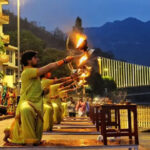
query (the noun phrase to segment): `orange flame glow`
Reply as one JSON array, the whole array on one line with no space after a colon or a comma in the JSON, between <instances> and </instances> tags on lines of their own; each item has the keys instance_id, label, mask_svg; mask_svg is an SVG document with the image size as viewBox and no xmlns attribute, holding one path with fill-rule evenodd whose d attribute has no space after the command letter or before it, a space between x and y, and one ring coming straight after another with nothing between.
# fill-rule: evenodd
<instances>
[{"instance_id":1,"label":"orange flame glow","mask_svg":"<svg viewBox=\"0 0 150 150\"><path fill-rule=\"evenodd\" d=\"M87 54L86 54L82 56L79 61L79 65L80 65L85 62L88 58Z\"/></svg>"},{"instance_id":2,"label":"orange flame glow","mask_svg":"<svg viewBox=\"0 0 150 150\"><path fill-rule=\"evenodd\" d=\"M83 78L87 77L86 76L85 72L84 74L83 72L80 77Z\"/></svg>"},{"instance_id":3,"label":"orange flame glow","mask_svg":"<svg viewBox=\"0 0 150 150\"><path fill-rule=\"evenodd\" d=\"M86 66L86 69L89 71L91 71L92 67L88 66Z\"/></svg>"},{"instance_id":4,"label":"orange flame glow","mask_svg":"<svg viewBox=\"0 0 150 150\"><path fill-rule=\"evenodd\" d=\"M84 80L80 80L78 83L79 86L83 85L87 82Z\"/></svg>"},{"instance_id":5,"label":"orange flame glow","mask_svg":"<svg viewBox=\"0 0 150 150\"><path fill-rule=\"evenodd\" d=\"M88 38L84 35L80 34L76 34L76 38L77 42L76 40L77 44L76 48L80 48L78 47Z\"/></svg>"},{"instance_id":6,"label":"orange flame glow","mask_svg":"<svg viewBox=\"0 0 150 150\"><path fill-rule=\"evenodd\" d=\"M91 74L88 72L84 73L82 73L80 77L83 78L85 78L89 76Z\"/></svg>"},{"instance_id":7,"label":"orange flame glow","mask_svg":"<svg viewBox=\"0 0 150 150\"><path fill-rule=\"evenodd\" d=\"M80 80L78 84L78 85L82 85L83 84L83 80Z\"/></svg>"},{"instance_id":8,"label":"orange flame glow","mask_svg":"<svg viewBox=\"0 0 150 150\"><path fill-rule=\"evenodd\" d=\"M83 42L85 39L84 37L80 37L77 44L76 48L80 48L79 47Z\"/></svg>"}]
</instances>

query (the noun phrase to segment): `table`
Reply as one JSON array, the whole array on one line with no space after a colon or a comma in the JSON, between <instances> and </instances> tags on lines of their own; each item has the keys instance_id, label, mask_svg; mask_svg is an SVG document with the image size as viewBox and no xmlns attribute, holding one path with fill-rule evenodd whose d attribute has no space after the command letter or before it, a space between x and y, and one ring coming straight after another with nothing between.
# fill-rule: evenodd
<instances>
[{"instance_id":1,"label":"table","mask_svg":"<svg viewBox=\"0 0 150 150\"><path fill-rule=\"evenodd\" d=\"M128 136L130 141L131 141L133 136L135 139L135 144L139 145L138 134L137 116L137 106L133 104L129 105L111 104L106 104L102 105L96 106L91 106L91 110L94 111L90 113L91 118L95 121L93 121L96 125L96 127L99 132L99 126L101 129L101 133L103 137L104 146L105 145L107 145L107 137L113 137ZM128 128L122 129L121 127L120 116L121 118L120 110L127 110L128 116L127 114ZM112 111L114 111L114 121L112 121ZM109 126L113 127L112 129L108 128ZM132 119L133 121L133 128L132 125ZM133 117L132 117L131 113L132 114L133 112ZM93 113L93 117L92 115Z\"/></svg>"}]
</instances>

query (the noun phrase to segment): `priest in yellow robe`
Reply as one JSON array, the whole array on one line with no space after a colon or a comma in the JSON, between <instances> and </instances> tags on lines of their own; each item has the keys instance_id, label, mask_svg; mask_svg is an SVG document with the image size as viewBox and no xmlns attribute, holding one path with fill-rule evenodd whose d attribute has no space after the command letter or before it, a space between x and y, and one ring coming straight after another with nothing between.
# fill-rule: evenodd
<instances>
[{"instance_id":1,"label":"priest in yellow robe","mask_svg":"<svg viewBox=\"0 0 150 150\"><path fill-rule=\"evenodd\" d=\"M65 63L66 63L70 62L73 58L71 56L57 62L51 63L43 67L39 68L37 68L38 59L37 57L37 53L34 51L29 50L23 53L21 60L22 63L24 67L24 69L21 75L21 81L22 83L21 88L20 99L19 103L17 107L15 119L10 128L6 128L4 132L5 134L4 141L19 144L40 144L42 136L43 128L43 105L42 94L43 92L41 86L40 76L57 68L61 66Z\"/></svg>"}]
</instances>

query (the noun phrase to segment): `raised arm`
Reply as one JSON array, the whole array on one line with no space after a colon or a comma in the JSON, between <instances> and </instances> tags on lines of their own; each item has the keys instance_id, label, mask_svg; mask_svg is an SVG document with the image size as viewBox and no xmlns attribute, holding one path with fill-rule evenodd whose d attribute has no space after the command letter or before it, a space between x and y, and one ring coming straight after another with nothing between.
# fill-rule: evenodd
<instances>
[{"instance_id":1,"label":"raised arm","mask_svg":"<svg viewBox=\"0 0 150 150\"><path fill-rule=\"evenodd\" d=\"M74 81L75 80L72 79L68 80L60 84L60 89L62 86L66 86Z\"/></svg>"},{"instance_id":2,"label":"raised arm","mask_svg":"<svg viewBox=\"0 0 150 150\"><path fill-rule=\"evenodd\" d=\"M50 96L50 99L55 99L59 98L59 95L55 95L57 96Z\"/></svg>"},{"instance_id":3,"label":"raised arm","mask_svg":"<svg viewBox=\"0 0 150 150\"><path fill-rule=\"evenodd\" d=\"M64 59L53 63L50 63L47 65L38 69L38 76L40 76L48 72L52 72L51 71L56 69L64 64L66 64L72 61L74 58L73 56L69 56Z\"/></svg>"},{"instance_id":4,"label":"raised arm","mask_svg":"<svg viewBox=\"0 0 150 150\"><path fill-rule=\"evenodd\" d=\"M67 77L59 78L61 79L56 79L54 80L54 84L60 83L71 79L75 79L75 81L78 76L78 74L74 74L72 75Z\"/></svg>"},{"instance_id":5,"label":"raised arm","mask_svg":"<svg viewBox=\"0 0 150 150\"><path fill-rule=\"evenodd\" d=\"M77 88L74 88L66 90L67 93L72 92L76 90L77 90Z\"/></svg>"},{"instance_id":6,"label":"raised arm","mask_svg":"<svg viewBox=\"0 0 150 150\"><path fill-rule=\"evenodd\" d=\"M75 82L71 83L70 85L60 88L59 87L59 91L66 90L74 86L75 84Z\"/></svg>"},{"instance_id":7,"label":"raised arm","mask_svg":"<svg viewBox=\"0 0 150 150\"><path fill-rule=\"evenodd\" d=\"M66 80L70 80L72 77L70 75L69 77L65 77L58 79L54 79L54 84L60 83L66 81Z\"/></svg>"}]
</instances>

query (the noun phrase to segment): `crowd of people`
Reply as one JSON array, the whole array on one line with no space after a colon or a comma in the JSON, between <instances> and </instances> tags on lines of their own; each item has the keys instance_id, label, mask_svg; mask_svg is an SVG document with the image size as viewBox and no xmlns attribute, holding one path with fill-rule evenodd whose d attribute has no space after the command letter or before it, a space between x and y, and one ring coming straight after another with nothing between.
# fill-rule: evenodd
<instances>
[{"instance_id":1,"label":"crowd of people","mask_svg":"<svg viewBox=\"0 0 150 150\"><path fill-rule=\"evenodd\" d=\"M0 115L14 115L15 113L17 101L17 98L15 89L10 88L6 86L5 86L4 85L3 90L0 91L0 104L1 108Z\"/></svg>"},{"instance_id":2,"label":"crowd of people","mask_svg":"<svg viewBox=\"0 0 150 150\"><path fill-rule=\"evenodd\" d=\"M76 104L76 100L75 102L72 97L70 97L70 101L68 103L68 107L69 117L76 117L76 115L80 117L85 116L89 116L89 102L88 97L86 101L84 101L83 98L80 98L79 101L78 100Z\"/></svg>"},{"instance_id":3,"label":"crowd of people","mask_svg":"<svg viewBox=\"0 0 150 150\"><path fill-rule=\"evenodd\" d=\"M42 133L44 131L53 131L53 124L60 124L64 117L68 115L71 117L75 117L76 115L80 116L89 115L89 104L88 99L85 103L82 98L76 103L71 96L68 102L68 93L76 90L75 81L79 79L78 74L74 74L68 77L64 77L59 79L51 79L51 72L65 64L66 64L77 58L70 56L67 57L62 60L52 63L40 68L37 68L38 60L36 51L25 51L22 56L21 61L23 65L23 71L21 75L21 86L20 99L18 104L16 110L15 118L12 124L6 128L4 132L5 134L4 141L8 143L17 144L27 144L37 145L41 143ZM11 111L15 107L12 107L13 100L15 96L11 93L9 93L9 99L8 101L11 107L10 106Z\"/></svg>"}]
</instances>

